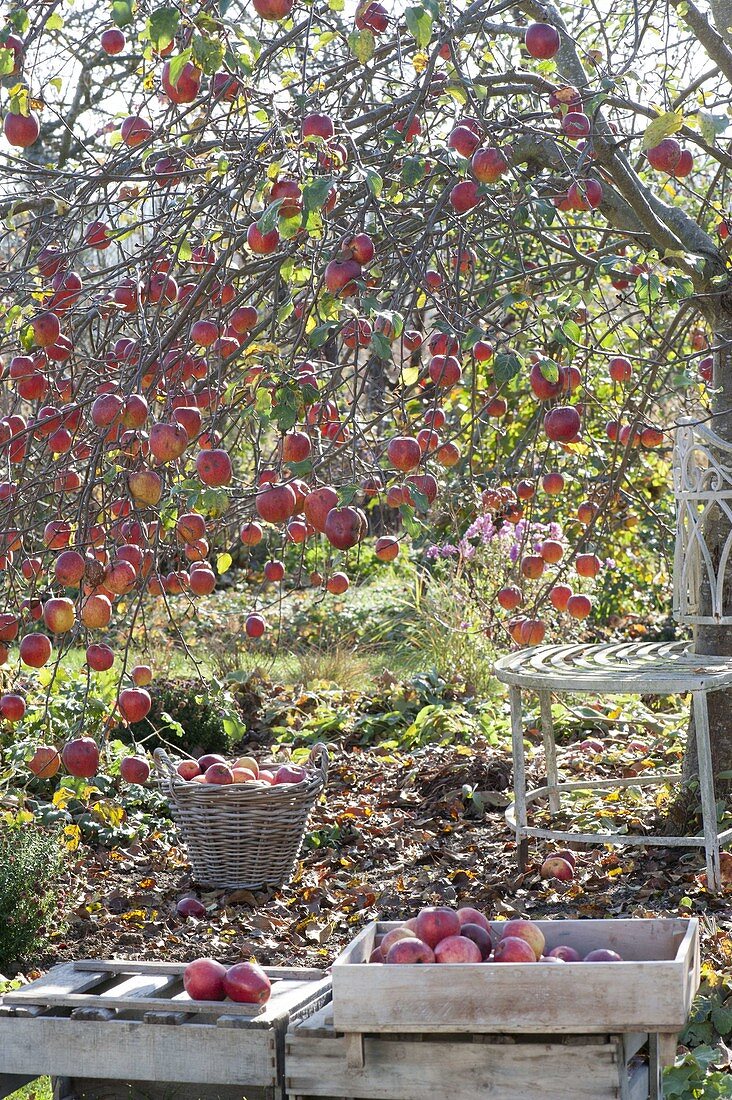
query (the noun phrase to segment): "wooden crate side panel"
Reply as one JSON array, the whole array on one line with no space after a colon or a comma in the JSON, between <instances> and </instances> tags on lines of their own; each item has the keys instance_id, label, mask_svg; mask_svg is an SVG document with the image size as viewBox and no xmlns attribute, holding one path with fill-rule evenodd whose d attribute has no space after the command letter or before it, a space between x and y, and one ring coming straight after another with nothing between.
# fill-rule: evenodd
<instances>
[{"instance_id":1,"label":"wooden crate side panel","mask_svg":"<svg viewBox=\"0 0 732 1100\"><path fill-rule=\"evenodd\" d=\"M435 1028L458 1032L555 1032L680 1031L686 1023L688 983L683 967L673 962L638 963L626 968L623 964L565 964L561 966L508 964L485 964L451 967L448 982L442 966L342 966L333 970L333 1005L335 1030L350 1032L424 1032Z\"/></svg>"},{"instance_id":2,"label":"wooden crate side panel","mask_svg":"<svg viewBox=\"0 0 732 1100\"><path fill-rule=\"evenodd\" d=\"M393 1041L365 1038L365 1064L362 1070L346 1067L346 1039L299 1038L291 1033L287 1042L285 1091L290 1095L348 1097L358 1100L423 1100L430 1095L449 1096L451 1100L473 1100L482 1096L497 1100L567 1100L570 1078L572 1100L616 1100L619 1096L620 1068L615 1044L599 1042L571 1047L548 1043L505 1044Z\"/></svg>"},{"instance_id":3,"label":"wooden crate side panel","mask_svg":"<svg viewBox=\"0 0 732 1100\"><path fill-rule=\"evenodd\" d=\"M539 920L534 922L545 934L548 950L562 943L573 947L582 955L598 947L607 947L616 951L627 961L675 960L681 963L690 960L698 946L698 921L694 918L634 918L630 919L588 920ZM400 922L370 922L336 960L335 968L347 963L358 963L367 960L372 950L375 936L398 926ZM494 921L491 925L495 939L499 937L506 922Z\"/></svg>"},{"instance_id":4,"label":"wooden crate side panel","mask_svg":"<svg viewBox=\"0 0 732 1100\"><path fill-rule=\"evenodd\" d=\"M276 1057L274 1033L222 1028L194 1023L184 1023L176 1027L165 1027L138 1021L116 1020L101 1022L76 1020L58 1017L41 1016L34 1019L0 1019L0 1072L68 1077L77 1075L81 1067L87 1076L126 1081L134 1074L136 1080L205 1083L220 1083L267 1087L276 1085Z\"/></svg>"}]
</instances>

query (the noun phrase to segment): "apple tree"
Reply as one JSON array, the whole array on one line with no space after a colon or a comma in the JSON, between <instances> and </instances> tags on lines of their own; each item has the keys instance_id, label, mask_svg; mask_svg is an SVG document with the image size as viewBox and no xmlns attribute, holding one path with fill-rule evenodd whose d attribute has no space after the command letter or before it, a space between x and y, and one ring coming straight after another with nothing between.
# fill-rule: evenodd
<instances>
[{"instance_id":1,"label":"apple tree","mask_svg":"<svg viewBox=\"0 0 732 1100\"><path fill-rule=\"evenodd\" d=\"M149 600L161 600L171 613L209 595L234 555L264 578L245 628L253 643L268 631L267 610L283 580L343 594L350 562L366 541L384 563L396 559L405 540L424 546L455 529L508 530L515 545L499 587L481 598L511 644L533 644L592 617L591 583L604 567L600 554L630 554L642 520L668 550L658 487L668 476L669 430L680 411L701 410L732 443L727 181L731 158L724 144L732 55L724 10L705 14L687 0L628 7L422 0L395 11L371 2L268 0L123 0L70 4L7 5L0 41L3 92L2 379L0 390L1 655L9 675L61 660L70 647L85 647L90 676L117 663L121 717L136 722L151 705L144 684L129 678L127 656L102 640L113 620L134 639ZM732 767L728 699L709 700L717 768ZM698 631L701 652L732 654L732 631L715 627ZM22 719L24 699L10 689L0 701L6 721Z\"/></svg>"}]
</instances>

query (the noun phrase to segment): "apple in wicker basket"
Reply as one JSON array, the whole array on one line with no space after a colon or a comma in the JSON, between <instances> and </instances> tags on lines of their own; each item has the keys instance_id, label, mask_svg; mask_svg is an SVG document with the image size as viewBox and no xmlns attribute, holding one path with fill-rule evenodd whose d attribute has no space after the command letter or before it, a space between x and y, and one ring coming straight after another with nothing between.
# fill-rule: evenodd
<instances>
[{"instance_id":1,"label":"apple in wicker basket","mask_svg":"<svg viewBox=\"0 0 732 1100\"><path fill-rule=\"evenodd\" d=\"M246 769L253 773L255 779L259 776L259 766L257 761L252 756L245 756L237 759L233 765L233 769Z\"/></svg>"},{"instance_id":2,"label":"apple in wicker basket","mask_svg":"<svg viewBox=\"0 0 732 1100\"><path fill-rule=\"evenodd\" d=\"M224 989L228 997L233 1001L252 1004L264 1004L269 999L271 992L271 983L265 972L257 963L249 962L242 962L231 967L226 973L224 979Z\"/></svg>"},{"instance_id":3,"label":"apple in wicker basket","mask_svg":"<svg viewBox=\"0 0 732 1100\"><path fill-rule=\"evenodd\" d=\"M299 783L305 780L307 774L304 768L296 765L286 764L279 767L274 778L274 783L277 785L287 783Z\"/></svg>"},{"instance_id":4,"label":"apple in wicker basket","mask_svg":"<svg viewBox=\"0 0 732 1100\"><path fill-rule=\"evenodd\" d=\"M206 772L208 768L214 764L227 764L226 758L218 754L207 754L202 756L198 760L198 765L202 773Z\"/></svg>"},{"instance_id":5,"label":"apple in wicker basket","mask_svg":"<svg viewBox=\"0 0 732 1100\"><path fill-rule=\"evenodd\" d=\"M194 961L187 965L184 971L183 980L185 990L192 1000L203 1001L223 1001L226 996L224 981L227 971L226 967L212 959L202 958Z\"/></svg>"},{"instance_id":6,"label":"apple in wicker basket","mask_svg":"<svg viewBox=\"0 0 732 1100\"><path fill-rule=\"evenodd\" d=\"M177 767L177 774L184 780L189 781L202 774L198 762L194 760L182 760Z\"/></svg>"},{"instance_id":7,"label":"apple in wicker basket","mask_svg":"<svg viewBox=\"0 0 732 1100\"><path fill-rule=\"evenodd\" d=\"M232 771L226 763L212 763L206 770L204 774L206 784L223 785L227 785L233 783L234 779Z\"/></svg>"}]
</instances>

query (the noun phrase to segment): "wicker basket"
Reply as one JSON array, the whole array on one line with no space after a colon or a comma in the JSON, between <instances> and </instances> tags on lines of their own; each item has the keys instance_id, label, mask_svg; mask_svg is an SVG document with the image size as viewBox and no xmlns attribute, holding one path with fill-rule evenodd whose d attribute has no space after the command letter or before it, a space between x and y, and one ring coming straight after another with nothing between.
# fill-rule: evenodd
<instances>
[{"instance_id":1,"label":"wicker basket","mask_svg":"<svg viewBox=\"0 0 732 1100\"><path fill-rule=\"evenodd\" d=\"M168 797L172 814L184 841L196 880L203 885L228 889L256 889L269 885L280 885L287 881L300 850L310 812L327 781L328 756L324 744L313 746L306 769L308 775L302 782L258 788L248 788L241 785L209 785L186 782L178 776L175 765L161 748L153 754L162 777L161 786Z\"/></svg>"}]
</instances>

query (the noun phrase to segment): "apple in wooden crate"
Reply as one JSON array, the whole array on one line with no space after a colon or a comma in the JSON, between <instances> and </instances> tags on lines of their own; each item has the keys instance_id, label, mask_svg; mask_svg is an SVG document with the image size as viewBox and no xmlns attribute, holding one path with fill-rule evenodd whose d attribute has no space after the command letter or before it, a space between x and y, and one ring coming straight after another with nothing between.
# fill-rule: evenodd
<instances>
[{"instance_id":1,"label":"apple in wooden crate","mask_svg":"<svg viewBox=\"0 0 732 1100\"><path fill-rule=\"evenodd\" d=\"M232 1000L239 1003L262 1004L269 1000L271 992L271 983L265 971L255 962L241 962L233 966L226 971L223 981L225 993Z\"/></svg>"}]
</instances>

